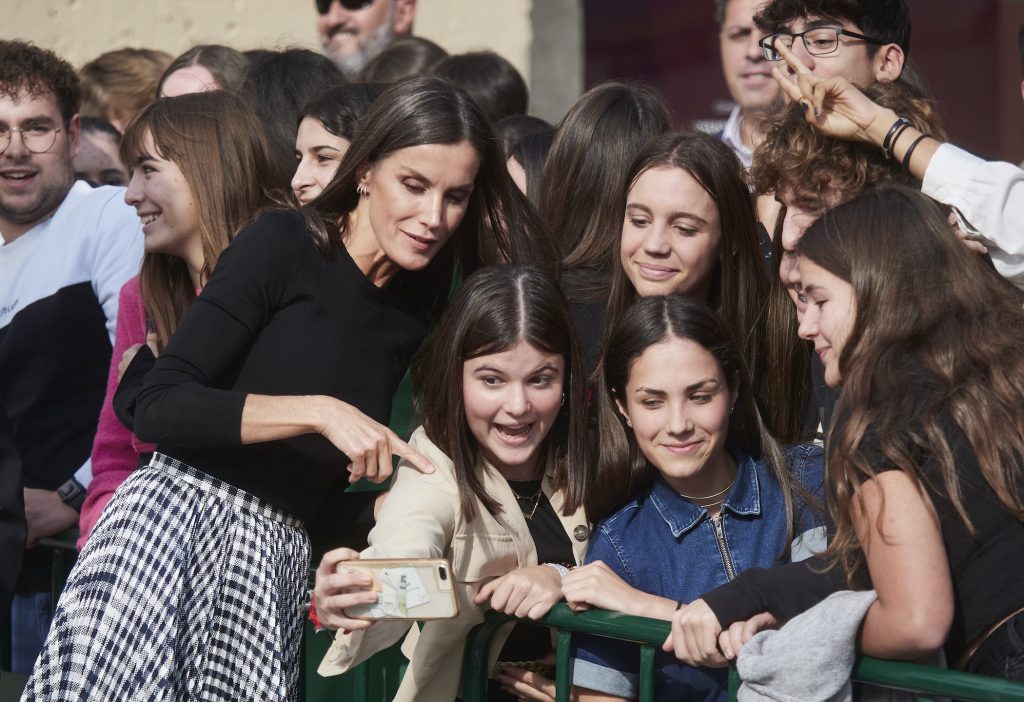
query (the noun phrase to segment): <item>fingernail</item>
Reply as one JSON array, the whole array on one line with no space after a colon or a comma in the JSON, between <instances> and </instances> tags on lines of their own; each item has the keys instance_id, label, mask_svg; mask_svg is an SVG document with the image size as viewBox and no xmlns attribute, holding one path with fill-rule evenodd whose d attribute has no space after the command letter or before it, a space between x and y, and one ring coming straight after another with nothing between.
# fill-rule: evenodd
<instances>
[{"instance_id":1,"label":"fingernail","mask_svg":"<svg viewBox=\"0 0 1024 702\"><path fill-rule=\"evenodd\" d=\"M351 633L350 630L346 629L342 629L341 632L343 635L347 635Z\"/></svg>"},{"instance_id":2,"label":"fingernail","mask_svg":"<svg viewBox=\"0 0 1024 702\"><path fill-rule=\"evenodd\" d=\"M369 576L364 575L360 575L357 581L361 584L371 584L372 580Z\"/></svg>"}]
</instances>

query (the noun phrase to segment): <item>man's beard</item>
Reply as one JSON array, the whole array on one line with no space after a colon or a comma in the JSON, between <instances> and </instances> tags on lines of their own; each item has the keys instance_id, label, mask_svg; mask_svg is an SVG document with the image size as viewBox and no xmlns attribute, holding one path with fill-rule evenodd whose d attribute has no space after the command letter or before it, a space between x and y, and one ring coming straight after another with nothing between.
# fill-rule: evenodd
<instances>
[{"instance_id":1,"label":"man's beard","mask_svg":"<svg viewBox=\"0 0 1024 702\"><path fill-rule=\"evenodd\" d=\"M391 11L388 16L375 33L364 43L360 42L357 51L347 56L341 57L335 60L336 64L349 80L356 80L362 70L369 61L378 55L392 43L395 37L391 19Z\"/></svg>"}]
</instances>

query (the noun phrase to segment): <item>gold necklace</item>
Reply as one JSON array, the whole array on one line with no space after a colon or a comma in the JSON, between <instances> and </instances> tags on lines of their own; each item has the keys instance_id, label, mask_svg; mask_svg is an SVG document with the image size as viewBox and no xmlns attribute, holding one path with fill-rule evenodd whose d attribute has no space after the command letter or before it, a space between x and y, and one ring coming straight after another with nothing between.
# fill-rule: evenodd
<instances>
[{"instance_id":1,"label":"gold necklace","mask_svg":"<svg viewBox=\"0 0 1024 702\"><path fill-rule=\"evenodd\" d=\"M711 499L725 494L732 488L735 483L735 477L734 480L724 489L716 493L704 496L689 496L679 492L680 497L692 501L697 501ZM724 499L719 501L724 503ZM717 503L711 503L712 505Z\"/></svg>"},{"instance_id":2,"label":"gold necklace","mask_svg":"<svg viewBox=\"0 0 1024 702\"><path fill-rule=\"evenodd\" d=\"M532 520L539 506L540 499L542 494L542 488L538 488L536 492L532 495L528 496L521 495L509 484L511 490L515 496L525 519L528 521ZM532 502L532 507L529 512L523 507L523 502L529 503Z\"/></svg>"}]
</instances>

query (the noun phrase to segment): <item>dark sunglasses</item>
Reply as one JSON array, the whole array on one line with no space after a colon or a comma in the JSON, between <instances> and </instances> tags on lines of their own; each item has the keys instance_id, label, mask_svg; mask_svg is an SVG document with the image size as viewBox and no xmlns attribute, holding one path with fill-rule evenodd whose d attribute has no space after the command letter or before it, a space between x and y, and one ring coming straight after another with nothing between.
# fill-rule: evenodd
<instances>
[{"instance_id":1,"label":"dark sunglasses","mask_svg":"<svg viewBox=\"0 0 1024 702\"><path fill-rule=\"evenodd\" d=\"M372 5L374 0L338 0L343 8L350 11L355 11L363 9ZM328 13L333 0L316 0L316 6L320 15L324 15Z\"/></svg>"}]
</instances>

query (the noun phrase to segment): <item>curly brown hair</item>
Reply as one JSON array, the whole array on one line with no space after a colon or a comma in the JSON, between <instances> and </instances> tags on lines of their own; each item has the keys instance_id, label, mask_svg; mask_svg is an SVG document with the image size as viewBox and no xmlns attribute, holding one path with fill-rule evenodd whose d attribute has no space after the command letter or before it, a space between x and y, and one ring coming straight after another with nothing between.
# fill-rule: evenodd
<instances>
[{"instance_id":1,"label":"curly brown hair","mask_svg":"<svg viewBox=\"0 0 1024 702\"><path fill-rule=\"evenodd\" d=\"M763 141L755 150L750 176L752 186L757 194L786 193L796 199L824 204L849 200L883 183L895 182L913 184L913 178L901 169L899 161L886 159L876 145L826 136L807 122L804 110L799 104L789 104L773 122ZM913 94L909 87L896 83L876 83L865 91L866 95L879 104L909 119L915 128L942 141L948 140L945 128L933 102Z\"/></svg>"},{"instance_id":2,"label":"curly brown hair","mask_svg":"<svg viewBox=\"0 0 1024 702\"><path fill-rule=\"evenodd\" d=\"M873 145L826 136L809 124L799 104L786 107L755 151L749 177L753 188L760 195L779 192L808 211L821 211L856 197L885 183L914 184L913 180L900 166L898 161L885 159L882 151ZM808 346L796 336L796 312L779 278L779 266L784 254L779 234L780 216L773 242L771 286L764 346L768 396L776 399L768 408L767 419L782 440L793 442L806 438L805 409L809 396L805 381L811 371ZM916 128L945 140L946 134L941 119L931 102L916 95L911 87L900 82L874 85L864 92L878 103L908 118Z\"/></svg>"},{"instance_id":3,"label":"curly brown hair","mask_svg":"<svg viewBox=\"0 0 1024 702\"><path fill-rule=\"evenodd\" d=\"M48 92L53 93L65 122L79 111L80 97L79 79L72 65L50 51L40 48L28 42L3 39L0 43L0 96L15 100L23 93L27 93L32 97L39 97Z\"/></svg>"}]
</instances>

